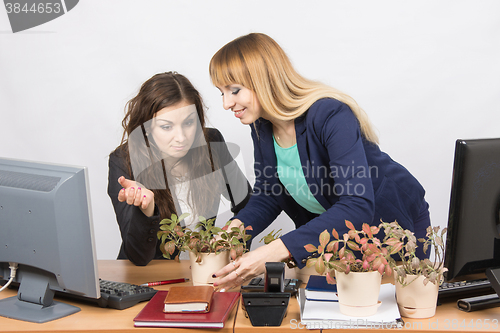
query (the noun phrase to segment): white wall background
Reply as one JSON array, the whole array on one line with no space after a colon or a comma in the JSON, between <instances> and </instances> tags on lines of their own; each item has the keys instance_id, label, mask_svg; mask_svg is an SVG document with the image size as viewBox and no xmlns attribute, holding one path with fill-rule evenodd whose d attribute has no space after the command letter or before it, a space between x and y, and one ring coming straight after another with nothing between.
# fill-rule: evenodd
<instances>
[{"instance_id":1,"label":"white wall background","mask_svg":"<svg viewBox=\"0 0 500 333\"><path fill-rule=\"evenodd\" d=\"M297 70L306 77L322 81L349 93L366 110L380 133L381 148L409 169L426 188L433 224L444 226L447 222L449 198L455 139L500 137L500 1L300 1L286 0L264 1L164 1L85 0L62 17L24 32L12 34L5 9L0 7L0 156L47 162L88 166L89 170L98 259L115 259L121 241L113 210L107 194L107 156L119 143L122 131L121 124L125 103L136 94L142 82L158 72L175 70L189 77L205 98L210 123L221 130L227 141L238 144L243 149L238 161L252 180L252 145L249 128L223 109L219 92L210 84L208 64L212 55L227 42L248 32L263 32L277 40L289 55ZM282 215L272 228L292 229L292 223Z\"/></svg>"}]
</instances>

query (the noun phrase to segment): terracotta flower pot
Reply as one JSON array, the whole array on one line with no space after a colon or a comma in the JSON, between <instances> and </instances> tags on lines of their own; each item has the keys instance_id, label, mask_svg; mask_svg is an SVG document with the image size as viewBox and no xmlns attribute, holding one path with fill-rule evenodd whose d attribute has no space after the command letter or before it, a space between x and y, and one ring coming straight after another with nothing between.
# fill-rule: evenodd
<instances>
[{"instance_id":1,"label":"terracotta flower pot","mask_svg":"<svg viewBox=\"0 0 500 333\"><path fill-rule=\"evenodd\" d=\"M439 284L434 284L430 282L425 285L423 284L424 276L408 275L407 274L406 281L412 281L410 284L404 287L396 280L395 282L396 290L396 297L399 309L402 316L410 318L429 318L435 316L439 288Z\"/></svg>"},{"instance_id":2,"label":"terracotta flower pot","mask_svg":"<svg viewBox=\"0 0 500 333\"><path fill-rule=\"evenodd\" d=\"M213 284L215 280L212 276L213 274L229 263L229 251L225 251L218 254L212 253L202 253L201 256L202 260L198 264L196 261L196 256L193 252L189 251L192 279L193 285L209 285Z\"/></svg>"},{"instance_id":3,"label":"terracotta flower pot","mask_svg":"<svg viewBox=\"0 0 500 333\"><path fill-rule=\"evenodd\" d=\"M350 316L363 317L372 315L376 313L378 308L382 304L378 301L382 276L378 271L368 272L351 272L348 274L336 271L335 276L336 280L340 311L344 314Z\"/></svg>"}]
</instances>

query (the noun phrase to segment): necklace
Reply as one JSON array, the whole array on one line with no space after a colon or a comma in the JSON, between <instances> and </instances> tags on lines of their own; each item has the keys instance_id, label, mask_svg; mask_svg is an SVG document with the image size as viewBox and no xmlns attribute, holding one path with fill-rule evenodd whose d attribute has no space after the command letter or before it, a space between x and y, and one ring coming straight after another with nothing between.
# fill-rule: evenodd
<instances>
[{"instance_id":1,"label":"necklace","mask_svg":"<svg viewBox=\"0 0 500 333\"><path fill-rule=\"evenodd\" d=\"M276 141L280 146L285 148L290 147L296 144L295 130L294 126L292 129L288 128L288 129L283 128L282 131L285 135L282 140L279 134L278 133L278 129L279 127L273 125L273 135ZM289 122L289 126L293 126L293 122Z\"/></svg>"},{"instance_id":2,"label":"necklace","mask_svg":"<svg viewBox=\"0 0 500 333\"><path fill-rule=\"evenodd\" d=\"M179 182L185 182L187 180L187 176L185 175L183 176L174 176L175 179Z\"/></svg>"},{"instance_id":3,"label":"necklace","mask_svg":"<svg viewBox=\"0 0 500 333\"><path fill-rule=\"evenodd\" d=\"M184 165L182 164L176 164L178 165L174 165L170 170L170 173L174 178L177 182L185 182L188 178L188 172Z\"/></svg>"}]
</instances>

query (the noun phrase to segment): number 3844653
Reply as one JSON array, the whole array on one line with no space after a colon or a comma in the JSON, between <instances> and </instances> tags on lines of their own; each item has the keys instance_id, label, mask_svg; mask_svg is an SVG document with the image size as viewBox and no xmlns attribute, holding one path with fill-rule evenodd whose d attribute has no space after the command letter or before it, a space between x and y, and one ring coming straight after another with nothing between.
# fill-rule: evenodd
<instances>
[{"instance_id":1,"label":"number 3844653","mask_svg":"<svg viewBox=\"0 0 500 333\"><path fill-rule=\"evenodd\" d=\"M485 330L491 329L495 330L499 328L498 319L469 319L471 320L465 319L461 320L455 319L444 319L444 329L467 329L465 328L473 329L487 329Z\"/></svg>"},{"instance_id":2,"label":"number 3844653","mask_svg":"<svg viewBox=\"0 0 500 333\"><path fill-rule=\"evenodd\" d=\"M5 5L8 14L15 13L13 14L24 13L45 13L49 14L53 13L57 14L62 11L61 4L57 2L55 3L34 3L30 5L25 2L20 2L10 3L6 2Z\"/></svg>"}]
</instances>

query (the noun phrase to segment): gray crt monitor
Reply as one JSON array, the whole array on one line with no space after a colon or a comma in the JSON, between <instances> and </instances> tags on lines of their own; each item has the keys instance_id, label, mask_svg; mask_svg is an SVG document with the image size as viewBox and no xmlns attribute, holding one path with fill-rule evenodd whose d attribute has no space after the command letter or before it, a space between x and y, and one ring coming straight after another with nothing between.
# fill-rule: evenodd
<instances>
[{"instance_id":1,"label":"gray crt monitor","mask_svg":"<svg viewBox=\"0 0 500 333\"><path fill-rule=\"evenodd\" d=\"M58 291L95 298L100 298L100 292L93 229L87 170L85 167L68 166L0 158L0 277L4 280L8 280L10 276L9 263L18 263L18 270L14 282L19 283L18 295L0 300L0 316L34 322L45 322L77 312L80 308L53 300L54 292Z\"/></svg>"}]
</instances>

